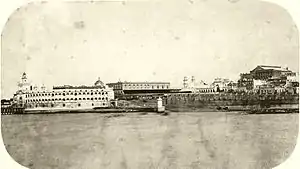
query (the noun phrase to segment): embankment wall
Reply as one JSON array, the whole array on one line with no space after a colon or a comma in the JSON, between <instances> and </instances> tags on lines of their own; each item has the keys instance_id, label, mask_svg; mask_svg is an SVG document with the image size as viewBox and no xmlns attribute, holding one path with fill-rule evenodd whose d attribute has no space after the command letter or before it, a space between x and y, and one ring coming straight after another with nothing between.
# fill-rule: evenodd
<instances>
[{"instance_id":1,"label":"embankment wall","mask_svg":"<svg viewBox=\"0 0 300 169\"><path fill-rule=\"evenodd\" d=\"M165 102L166 108L172 109L173 108L185 108L183 107L192 108L202 108L215 109L219 107L245 108L267 108L272 106L276 106L292 104L298 104L299 100L299 95L284 94L278 95L273 94L269 95L249 94L230 94L226 93L222 94L193 94L183 93L181 94L170 94L165 98Z\"/></svg>"}]
</instances>

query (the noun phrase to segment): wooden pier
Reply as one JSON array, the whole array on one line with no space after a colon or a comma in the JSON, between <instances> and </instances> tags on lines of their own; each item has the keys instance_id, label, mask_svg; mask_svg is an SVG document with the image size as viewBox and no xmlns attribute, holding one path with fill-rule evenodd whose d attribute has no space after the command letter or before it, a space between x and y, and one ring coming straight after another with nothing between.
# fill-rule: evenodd
<instances>
[{"instance_id":1,"label":"wooden pier","mask_svg":"<svg viewBox=\"0 0 300 169\"><path fill-rule=\"evenodd\" d=\"M1 115L7 115L18 114L22 114L26 111L25 110L24 108L20 108L6 107L1 107Z\"/></svg>"}]
</instances>

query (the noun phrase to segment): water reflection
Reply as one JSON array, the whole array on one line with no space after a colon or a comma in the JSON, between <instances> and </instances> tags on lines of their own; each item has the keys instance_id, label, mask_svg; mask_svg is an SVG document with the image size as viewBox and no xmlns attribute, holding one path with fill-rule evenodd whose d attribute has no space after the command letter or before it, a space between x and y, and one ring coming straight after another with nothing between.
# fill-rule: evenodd
<instances>
[{"instance_id":1,"label":"water reflection","mask_svg":"<svg viewBox=\"0 0 300 169\"><path fill-rule=\"evenodd\" d=\"M2 116L2 131L4 142L9 153L19 163L31 168L91 168L193 168L254 168L271 168L283 162L293 151L296 141L298 130L298 114L258 115L244 115L237 113L211 112L207 113L170 113L169 117L155 114L76 114L44 115Z\"/></svg>"}]
</instances>

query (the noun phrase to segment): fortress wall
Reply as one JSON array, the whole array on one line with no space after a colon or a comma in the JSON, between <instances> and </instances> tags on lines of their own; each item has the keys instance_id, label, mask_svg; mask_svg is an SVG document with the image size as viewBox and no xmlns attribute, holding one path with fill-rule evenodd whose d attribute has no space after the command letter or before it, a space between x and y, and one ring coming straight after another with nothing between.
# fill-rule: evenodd
<instances>
[{"instance_id":1,"label":"fortress wall","mask_svg":"<svg viewBox=\"0 0 300 169\"><path fill-rule=\"evenodd\" d=\"M167 108L178 107L186 107L207 108L205 107L215 108L221 106L231 106L254 107L268 105L272 105L293 104L297 104L299 100L299 96L297 95L285 94L269 95L247 94L230 94L226 93L220 94L195 94L184 93L180 94L172 94L168 95L165 99L165 104Z\"/></svg>"}]
</instances>

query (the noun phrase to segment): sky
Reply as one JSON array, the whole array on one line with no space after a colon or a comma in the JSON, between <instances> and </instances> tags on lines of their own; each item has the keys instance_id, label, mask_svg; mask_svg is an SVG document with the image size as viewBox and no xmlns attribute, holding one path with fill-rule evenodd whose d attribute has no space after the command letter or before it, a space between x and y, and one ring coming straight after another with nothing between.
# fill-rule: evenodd
<instances>
[{"instance_id":1,"label":"sky","mask_svg":"<svg viewBox=\"0 0 300 169\"><path fill-rule=\"evenodd\" d=\"M159 1L154 0L150 1L102 2L35 2L19 8L11 15L2 31L1 66L1 98L10 98L17 89L17 84L23 72L26 72L31 82L38 85L44 84L49 88L56 85L92 85L99 77L105 83L121 81L162 81L171 82L172 87L181 87L184 76L195 76L197 81L203 80L208 83L212 82L215 77L222 77L237 80L241 72L248 72L258 65L272 65L287 66L294 71L299 71L298 36L298 31L291 17L286 10L277 5L256 0L169 0Z\"/></svg>"}]
</instances>

